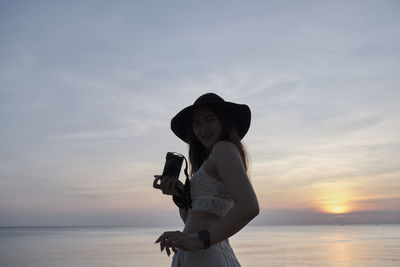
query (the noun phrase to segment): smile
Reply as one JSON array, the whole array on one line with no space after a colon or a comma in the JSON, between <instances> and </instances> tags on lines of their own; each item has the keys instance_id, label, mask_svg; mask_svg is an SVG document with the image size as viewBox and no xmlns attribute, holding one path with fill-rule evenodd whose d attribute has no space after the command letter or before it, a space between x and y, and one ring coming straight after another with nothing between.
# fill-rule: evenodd
<instances>
[{"instance_id":1,"label":"smile","mask_svg":"<svg viewBox=\"0 0 400 267\"><path fill-rule=\"evenodd\" d=\"M201 137L204 139L209 139L214 135L212 134L208 134L210 135L205 135Z\"/></svg>"}]
</instances>

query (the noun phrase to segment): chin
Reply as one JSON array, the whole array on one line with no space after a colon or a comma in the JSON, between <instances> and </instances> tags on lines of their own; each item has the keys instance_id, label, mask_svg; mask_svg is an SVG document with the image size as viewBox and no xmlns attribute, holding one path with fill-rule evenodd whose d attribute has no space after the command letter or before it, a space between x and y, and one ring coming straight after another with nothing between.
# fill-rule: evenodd
<instances>
[{"instance_id":1,"label":"chin","mask_svg":"<svg viewBox=\"0 0 400 267\"><path fill-rule=\"evenodd\" d=\"M211 148L213 144L210 142L206 142L202 141L201 143L204 147L209 148Z\"/></svg>"},{"instance_id":2,"label":"chin","mask_svg":"<svg viewBox=\"0 0 400 267\"><path fill-rule=\"evenodd\" d=\"M216 142L209 142L205 144L206 147L210 149L213 147Z\"/></svg>"}]
</instances>

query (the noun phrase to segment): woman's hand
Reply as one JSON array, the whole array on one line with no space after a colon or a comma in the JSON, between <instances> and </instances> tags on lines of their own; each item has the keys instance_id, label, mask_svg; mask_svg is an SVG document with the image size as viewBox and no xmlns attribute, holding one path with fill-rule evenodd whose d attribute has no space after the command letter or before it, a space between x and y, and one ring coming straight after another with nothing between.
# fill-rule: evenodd
<instances>
[{"instance_id":1,"label":"woman's hand","mask_svg":"<svg viewBox=\"0 0 400 267\"><path fill-rule=\"evenodd\" d=\"M202 249L204 246L203 242L199 239L195 237L191 237L188 235L180 231L169 231L165 232L157 239L155 243L161 242L160 243L160 250L163 251L165 247L168 256L169 256L171 252L170 251L170 247L176 254L176 248L179 248L183 250L190 251L194 251Z\"/></svg>"},{"instance_id":2,"label":"woman's hand","mask_svg":"<svg viewBox=\"0 0 400 267\"><path fill-rule=\"evenodd\" d=\"M153 182L153 188L159 189L164 193L162 194L173 195L178 195L178 192L176 188L177 187L181 188L183 191L183 183L179 181L177 177L171 177L167 176L165 177L158 175L154 175L155 178ZM159 179L161 181L159 185L158 183Z\"/></svg>"}]
</instances>

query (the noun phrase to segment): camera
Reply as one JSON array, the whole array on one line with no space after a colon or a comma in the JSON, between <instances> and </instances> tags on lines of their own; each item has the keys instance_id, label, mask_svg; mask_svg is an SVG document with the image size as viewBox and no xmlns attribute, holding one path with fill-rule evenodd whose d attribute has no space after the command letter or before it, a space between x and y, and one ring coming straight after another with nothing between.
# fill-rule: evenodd
<instances>
[{"instance_id":1,"label":"camera","mask_svg":"<svg viewBox=\"0 0 400 267\"><path fill-rule=\"evenodd\" d=\"M177 193L172 197L175 204L181 209L187 209L192 208L191 204L192 202L190 192L190 182L189 177L187 171L188 164L186 158L182 155L178 153L174 152L168 152L166 155L166 159L163 171L161 177L170 177L179 178L180 171L182 166L183 160L185 160L186 166L184 170L186 178L185 184L181 184L177 183L175 186ZM156 185L152 185L156 188L161 188Z\"/></svg>"},{"instance_id":2,"label":"camera","mask_svg":"<svg viewBox=\"0 0 400 267\"><path fill-rule=\"evenodd\" d=\"M168 152L166 156L166 160L162 174L162 177L167 177L165 176L174 177L179 177L184 157L176 153L170 152Z\"/></svg>"}]
</instances>

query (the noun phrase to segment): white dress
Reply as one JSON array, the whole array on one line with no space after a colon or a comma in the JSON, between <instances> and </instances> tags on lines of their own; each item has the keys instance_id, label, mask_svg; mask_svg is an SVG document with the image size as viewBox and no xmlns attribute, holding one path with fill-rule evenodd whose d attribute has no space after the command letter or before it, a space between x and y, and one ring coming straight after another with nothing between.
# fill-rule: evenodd
<instances>
[{"instance_id":1,"label":"white dress","mask_svg":"<svg viewBox=\"0 0 400 267\"><path fill-rule=\"evenodd\" d=\"M234 202L228 193L225 191L223 183L216 180L208 175L202 166L191 178L191 187L192 209L194 211L199 210L211 212L220 216L225 216L228 211L234 206ZM224 240L209 247L209 248L196 251L185 251L181 249L177 249L177 251L173 256L172 267L240 267L240 264L233 251L228 239ZM189 235L197 238L197 232Z\"/></svg>"}]
</instances>

